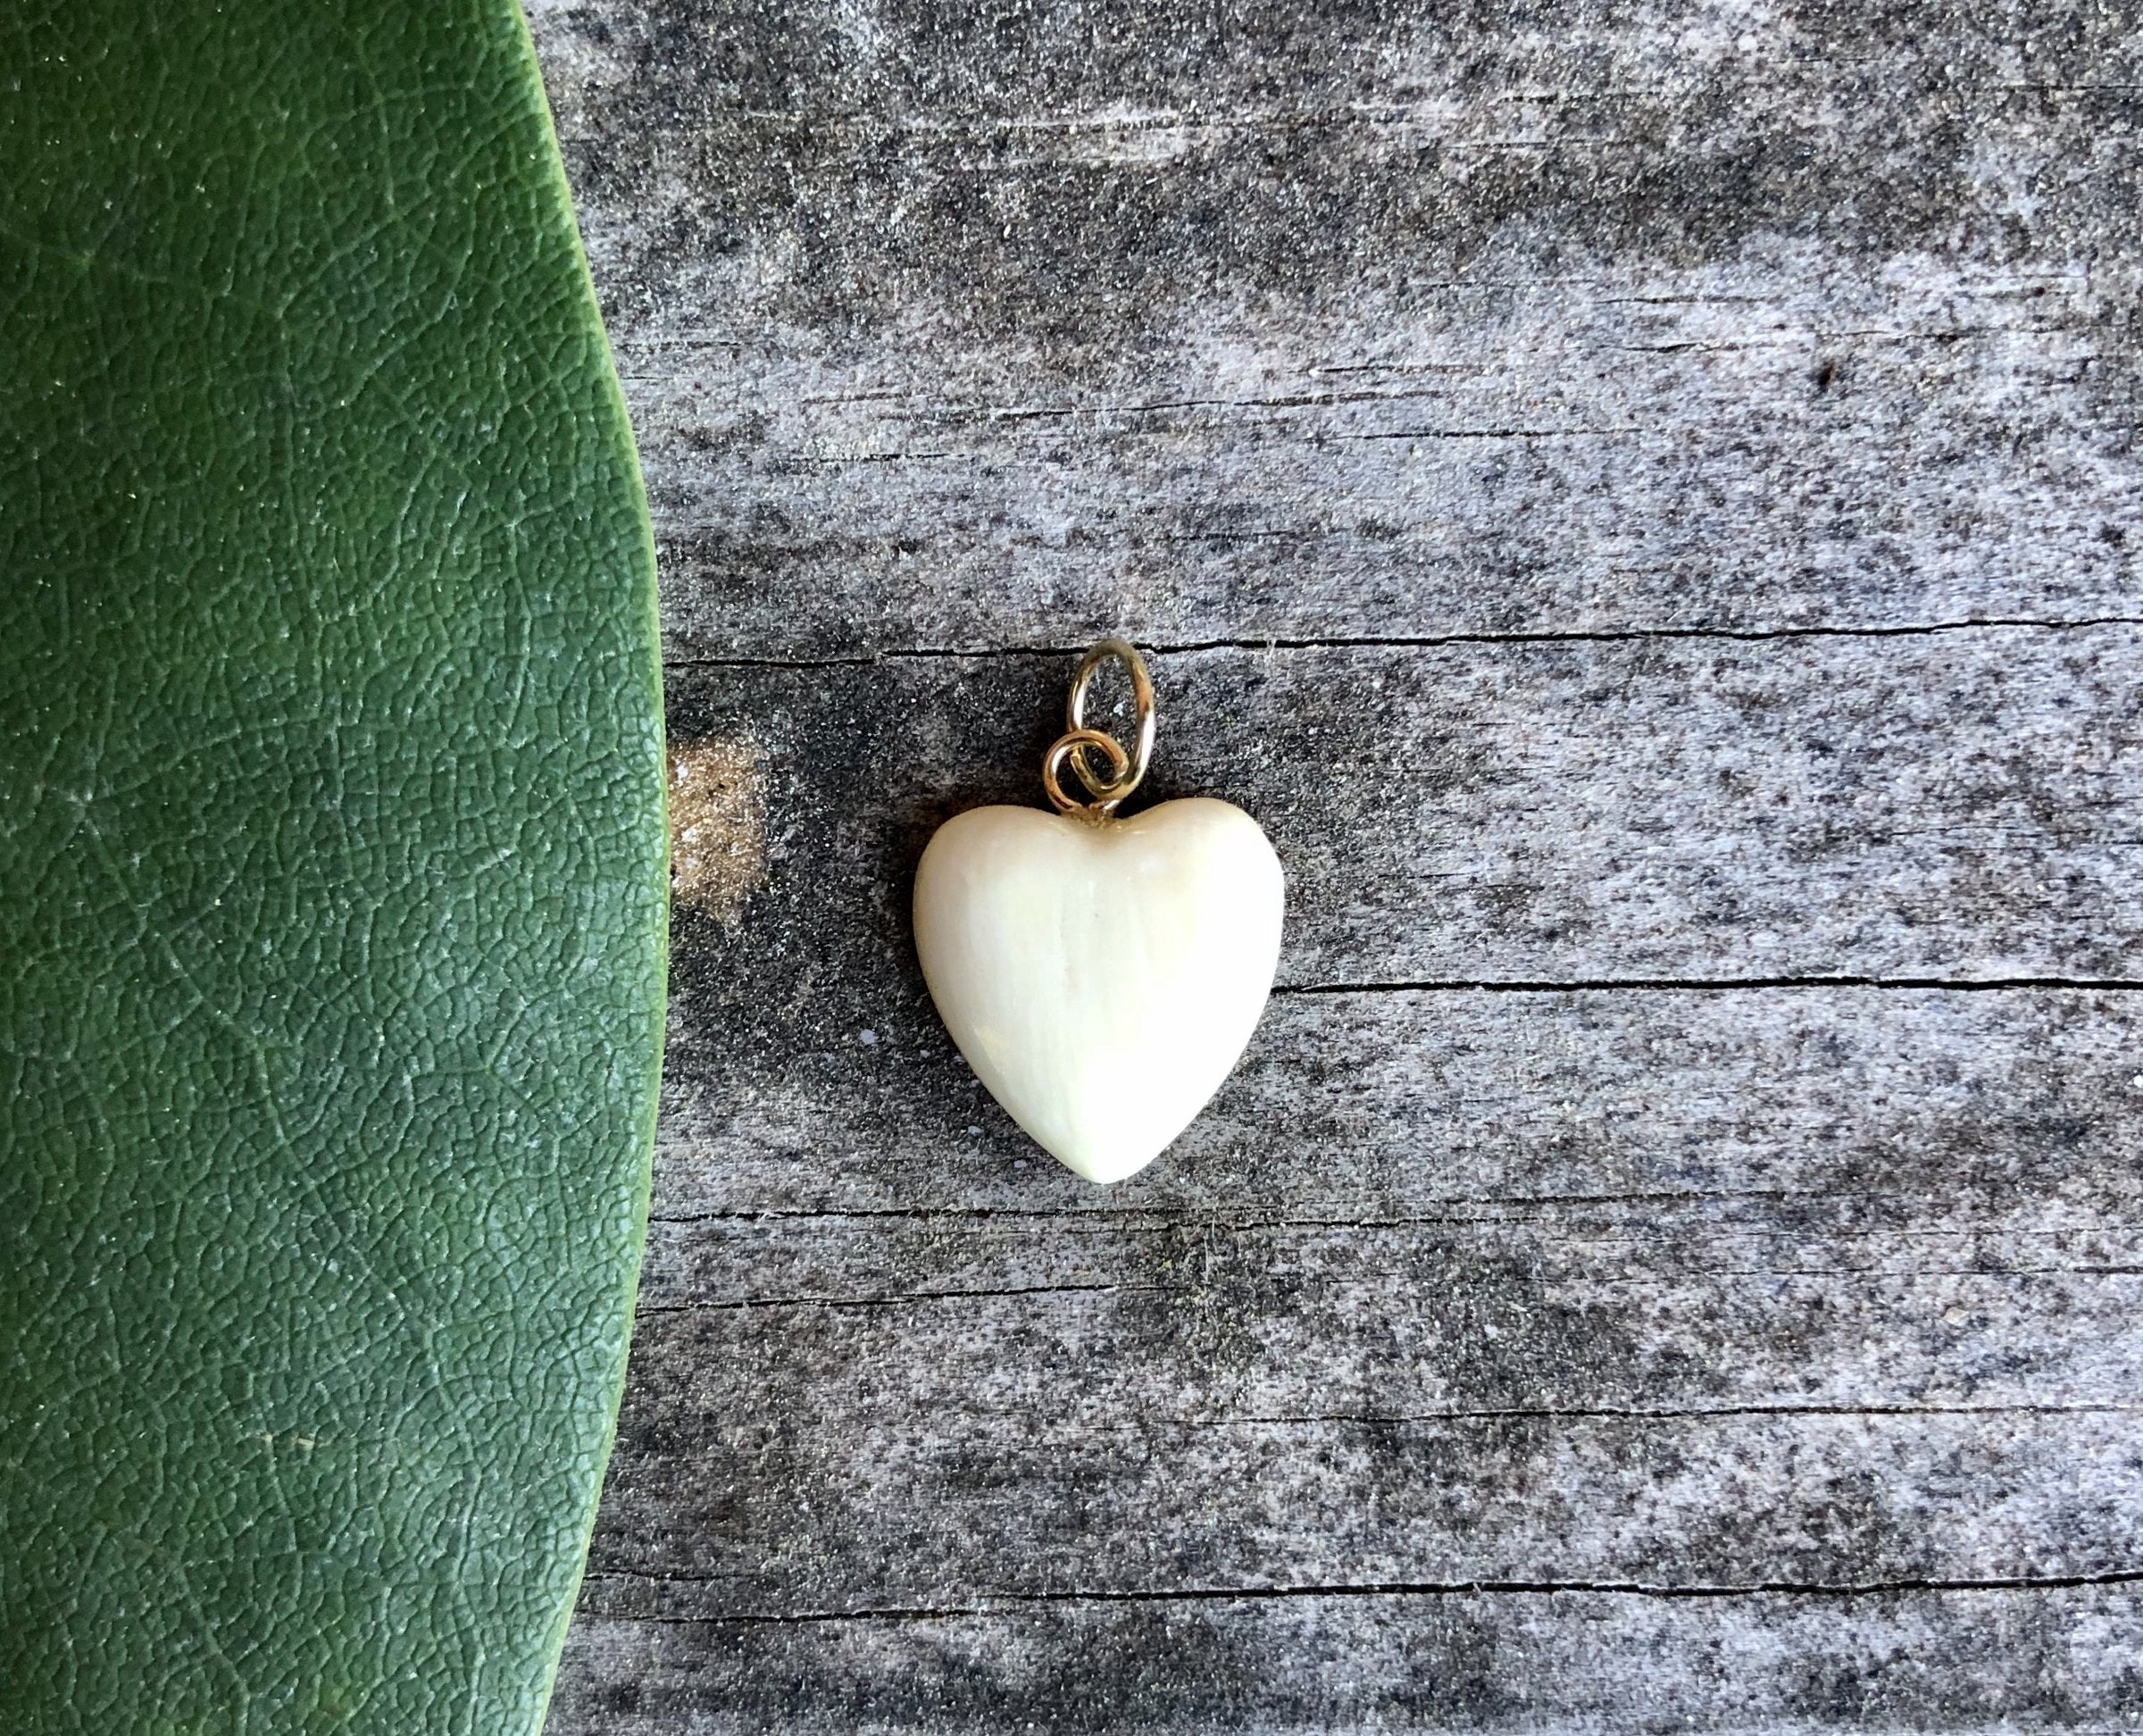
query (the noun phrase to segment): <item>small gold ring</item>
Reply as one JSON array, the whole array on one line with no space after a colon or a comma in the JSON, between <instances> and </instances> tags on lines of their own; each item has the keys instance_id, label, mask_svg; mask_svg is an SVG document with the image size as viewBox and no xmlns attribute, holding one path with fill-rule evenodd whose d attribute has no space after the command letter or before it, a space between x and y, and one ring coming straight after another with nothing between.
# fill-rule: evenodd
<instances>
[{"instance_id":1,"label":"small gold ring","mask_svg":"<svg viewBox=\"0 0 2143 1736\"><path fill-rule=\"evenodd\" d=\"M1105 732L1081 729L1070 731L1056 741L1046 754L1041 777L1047 797L1061 813L1070 814L1080 810L1105 816L1129 791L1128 786L1120 795L1107 796L1098 789L1094 803L1081 803L1066 794L1059 782L1058 767L1065 757L1090 747L1102 750L1112 761L1120 781L1130 767L1130 759L1122 747Z\"/></svg>"},{"instance_id":2,"label":"small gold ring","mask_svg":"<svg viewBox=\"0 0 2143 1736\"><path fill-rule=\"evenodd\" d=\"M1099 641L1086 652L1073 677L1067 710L1067 739L1088 733L1084 717L1086 699L1093 676L1101 664L1112 659L1122 664L1131 680L1136 726L1135 747L1126 764L1118 763L1114 778L1104 781L1095 771L1085 749L1090 743L1080 741L1070 750L1072 770L1097 801L1113 806L1132 793L1146 774L1155 743L1156 726L1155 694L1146 665L1138 651L1126 640L1112 638ZM1121 762L1126 758L1120 746L1112 757Z\"/></svg>"}]
</instances>

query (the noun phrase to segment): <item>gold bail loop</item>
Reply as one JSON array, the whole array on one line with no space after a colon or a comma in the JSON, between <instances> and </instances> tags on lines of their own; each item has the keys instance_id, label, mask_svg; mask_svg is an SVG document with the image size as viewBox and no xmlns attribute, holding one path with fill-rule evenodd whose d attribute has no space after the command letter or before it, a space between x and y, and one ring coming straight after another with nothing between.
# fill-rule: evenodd
<instances>
[{"instance_id":1,"label":"gold bail loop","mask_svg":"<svg viewBox=\"0 0 2143 1736\"><path fill-rule=\"evenodd\" d=\"M1045 755L1043 780L1046 794L1061 813L1080 811L1103 819L1135 790L1147 771L1157 728L1154 688L1141 655L1127 640L1113 638L1098 641L1083 656L1073 677L1067 708L1067 730ZM1132 683L1136 732L1134 748L1129 752L1106 731L1088 728L1084 714L1088 695L1095 672L1111 659L1122 664ZM1093 799L1082 804L1064 792L1058 779L1058 767L1066 758ZM1097 772L1088 749L1099 750L1110 761L1112 775L1105 780Z\"/></svg>"}]
</instances>

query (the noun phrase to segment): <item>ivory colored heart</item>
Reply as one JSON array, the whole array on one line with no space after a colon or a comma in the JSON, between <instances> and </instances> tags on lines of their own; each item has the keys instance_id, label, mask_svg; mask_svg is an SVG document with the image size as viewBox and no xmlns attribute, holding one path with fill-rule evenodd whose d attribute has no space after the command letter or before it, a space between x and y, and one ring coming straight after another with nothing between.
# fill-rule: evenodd
<instances>
[{"instance_id":1,"label":"ivory colored heart","mask_svg":"<svg viewBox=\"0 0 2143 1736\"><path fill-rule=\"evenodd\" d=\"M1283 904L1282 869L1262 830L1246 813L1223 801L1200 797L1167 802L1129 820L1101 820L1002 805L960 814L933 836L918 867L913 916L922 970L945 1023L977 1075L1030 1136L1081 1176L1099 1183L1122 1180L1145 1166L1191 1122L1236 1064L1263 1011L1277 965Z\"/></svg>"}]
</instances>

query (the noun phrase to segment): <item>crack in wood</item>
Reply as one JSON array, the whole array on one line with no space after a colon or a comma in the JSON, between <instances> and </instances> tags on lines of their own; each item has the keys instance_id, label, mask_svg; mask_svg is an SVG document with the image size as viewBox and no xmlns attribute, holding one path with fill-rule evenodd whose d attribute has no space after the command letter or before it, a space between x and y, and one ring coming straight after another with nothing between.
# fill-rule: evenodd
<instances>
[{"instance_id":1,"label":"crack in wood","mask_svg":"<svg viewBox=\"0 0 2143 1736\"><path fill-rule=\"evenodd\" d=\"M1850 989L1893 991L1980 993L2047 990L2127 993L2143 988L2143 979L2047 976L1990 978L1881 977L1841 974L1766 977L1532 980L1462 979L1319 983L1275 983L1274 997L1453 993L1538 995L1613 992L1762 992Z\"/></svg>"},{"instance_id":2,"label":"crack in wood","mask_svg":"<svg viewBox=\"0 0 2143 1736\"><path fill-rule=\"evenodd\" d=\"M1466 1598L1591 1595L1668 1600L1704 1600L1771 1597L1848 1598L1885 1598L1912 1594L2036 1593L2059 1590L2122 1586L2143 1582L2143 1568L2121 1568L2097 1573L1894 1579L1857 1582L1758 1581L1742 1584L1664 1584L1639 1581L1484 1579L1458 1581L1344 1582L1282 1586L1199 1587L1021 1592L1000 1591L959 1605L870 1607L842 1610L726 1612L713 1615L605 1615L604 1619L620 1622L702 1625L930 1621L990 1618L1036 1606L1093 1604L1151 1604L1294 1599ZM693 1584L704 1582L688 1574L648 1574L612 1571L588 1574L589 1583Z\"/></svg>"},{"instance_id":3,"label":"crack in wood","mask_svg":"<svg viewBox=\"0 0 2143 1736\"><path fill-rule=\"evenodd\" d=\"M2065 632L2118 626L2143 626L2143 615L2108 614L2065 619L2009 617L1877 625L1822 624L1767 628L1668 627L1548 631L1468 632L1410 636L1349 636L1221 638L1139 644L1153 657L1187 656L1218 652L1266 653L1335 650L1430 649L1470 645L1514 646L1690 640L1755 643L1802 640L1917 638L1972 631ZM664 667L676 670L730 668L780 670L860 667L900 661L967 661L1078 657L1085 646L992 646L899 647L842 655L775 657L726 655L665 656ZM1286 537L1295 532L1236 533Z\"/></svg>"}]
</instances>

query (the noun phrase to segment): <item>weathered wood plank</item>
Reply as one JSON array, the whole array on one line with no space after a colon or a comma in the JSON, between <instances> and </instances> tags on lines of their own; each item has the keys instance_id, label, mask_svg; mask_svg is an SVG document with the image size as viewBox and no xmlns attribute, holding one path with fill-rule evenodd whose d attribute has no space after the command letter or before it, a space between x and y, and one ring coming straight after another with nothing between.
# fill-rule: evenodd
<instances>
[{"instance_id":1,"label":"weathered wood plank","mask_svg":"<svg viewBox=\"0 0 2143 1736\"><path fill-rule=\"evenodd\" d=\"M791 1213L838 1231L840 1214L946 1214L946 1233L988 1232L988 1214L1049 1214L1053 1224L1397 1221L1449 1211L1717 1206L1722 1234L1758 1207L1813 1237L1920 1227L2030 1234L2119 1229L2143 1206L2143 1054L2133 994L2079 990L1955 991L1820 987L1730 990L1413 991L1280 997L1272 1005L1240 1069L1160 1164L1121 1187L1097 1191L1043 1158L995 1107L932 1022L921 982L887 931L888 980L856 974L808 984L787 1006L792 1022L730 1041L688 1000L675 1014L648 1285L696 1286L699 1277L668 1278L671 1231L716 1214L774 1224Z\"/></svg>"},{"instance_id":2,"label":"weathered wood plank","mask_svg":"<svg viewBox=\"0 0 2143 1736\"><path fill-rule=\"evenodd\" d=\"M1158 659L1163 734L1148 789L1238 797L1272 832L1290 881L1282 983L1833 977L2127 979L2143 928L2143 627L1980 629L1915 636L1215 651ZM905 940L908 873L930 827L956 808L990 798L1033 802L1040 754L1061 724L1064 657L908 658L827 669L685 667L671 671L673 737L748 742L766 755L768 869L747 924L753 946L774 954L741 979L721 947L708 955L725 1014L696 1022L730 1042L789 1005L783 982L858 973L886 982Z\"/></svg>"},{"instance_id":3,"label":"weathered wood plank","mask_svg":"<svg viewBox=\"0 0 2143 1736\"><path fill-rule=\"evenodd\" d=\"M1175 15L1129 3L1023 10L600 3L536 9L554 99L645 455L662 539L669 642L680 655L846 655L874 647L1067 645L1121 629L1153 642L1916 623L1980 616L2068 619L2137 613L2133 132L2143 113L2133 33L2113 12L1963 6L1472 9L1257 4Z\"/></svg>"},{"instance_id":4,"label":"weathered wood plank","mask_svg":"<svg viewBox=\"0 0 2143 1736\"><path fill-rule=\"evenodd\" d=\"M1302 1583L1646 1581L1675 1585L1967 1580L2115 1572L2137 1555L2137 1200L2143 1106L2126 997L2072 992L1818 991L1313 997L1285 1003L1212 1117L1155 1171L1105 1193L1024 1163L1018 1134L958 1093L955 1063L875 1047L846 1073L905 1075L890 1100L801 1076L771 1096L822 1106L826 1146L763 1123L722 1088L672 1106L638 1354L588 1607L663 1616L955 1606L979 1597ZM1244 1136L1307 1102L1323 1121L1250 1156ZM985 1120L967 1140L942 1123L946 1098Z\"/></svg>"},{"instance_id":5,"label":"weathered wood plank","mask_svg":"<svg viewBox=\"0 0 2143 1736\"><path fill-rule=\"evenodd\" d=\"M1021 788L1054 719L1062 659L986 657L673 672L676 739L707 744L763 840L718 914L681 913L671 1096L635 1381L584 1607L608 1621L971 1608L1005 1598L1476 1582L1689 1588L2047 1581L2126 1572L2143 1526L2132 1429L2141 1380L2133 1156L2143 1125L2130 989L1873 986L1313 989L1282 996L1238 1079L1156 1173L1103 1195L1038 1164L953 1056L916 979L905 928L905 872L941 813ZM2129 957L2139 894L2124 881L2131 628L1764 642L1223 652L1161 660L1180 788L1221 787L1231 764L1267 793L1305 928L1370 982L1434 972L1601 979L1640 966L1755 979L1738 917L1659 887L1714 886L1739 899L1776 863L1780 900L1834 887L1830 906L1777 931L1840 977L1948 970ZM1538 928L1499 928L1463 896L1355 917L1369 877L1472 838L1494 839L1545 881ZM1620 857L1643 890L1571 919ZM829 1677L797 1687L822 1716L852 1689ZM1345 1620L1327 1638L1344 1652L1368 1641ZM2069 920L2101 888L2094 929Z\"/></svg>"},{"instance_id":6,"label":"weathered wood plank","mask_svg":"<svg viewBox=\"0 0 2143 1736\"><path fill-rule=\"evenodd\" d=\"M1870 1582L1947 1585L2131 1574L2143 1533L2131 1493L2139 1471L2136 1409L2003 1415L1997 1407L1936 1416L1375 1418L1053 1425L940 1390L927 1405L905 1390L880 1394L888 1409L936 1421L821 1445L829 1418L805 1406L793 1423L715 1421L684 1401L667 1424L697 1423L698 1461L668 1478L620 1481L605 1554L592 1565L582 1608L590 1615L670 1620L955 1609L1050 1596L1119 1597L1486 1583L1807 1590ZM1094 1331L1070 1322L991 1335L944 1311L914 1332L814 1340L821 1370L853 1354L860 1367L927 1353L954 1331L1055 1373L1131 1344L1144 1323L1120 1315ZM692 1348L760 1372L764 1362L713 1334ZM691 1365L674 1338L655 1351L671 1370ZM796 1384L776 1375L767 1402L780 1408Z\"/></svg>"},{"instance_id":7,"label":"weathered wood plank","mask_svg":"<svg viewBox=\"0 0 2143 1736\"><path fill-rule=\"evenodd\" d=\"M646 465L663 553L683 873L656 1213L631 1390L554 1732L1294 1732L1438 1728L2129 1728L2143 1718L2143 1469L2130 1436L2143 1394L2143 472L2135 447L2143 39L2119 9L1937 4L1482 7L1072 0L1048 7L537 0L531 11ZM1284 994L1214 1108L1146 1176L1097 1192L1030 1149L951 1054L913 965L908 875L931 826L973 802L1027 800L1062 703L1063 648L1115 630L1166 647L1155 794L1223 793L1267 822L1294 877Z\"/></svg>"},{"instance_id":8,"label":"weathered wood plank","mask_svg":"<svg viewBox=\"0 0 2143 1736\"><path fill-rule=\"evenodd\" d=\"M1128 1732L1294 1736L1355 1730L1543 1730L2124 1729L2132 1726L2143 1642L2143 1598L2119 1587L2046 1590L1667 1598L1576 1590L1541 1595L1485 1589L1423 1595L1048 1603L996 1612L858 1622L682 1624L589 1621L580 1629L551 1726L561 1736L646 1736L688 1729L701 1736L819 1727L866 1735L1040 1732L1102 1736Z\"/></svg>"}]
</instances>

